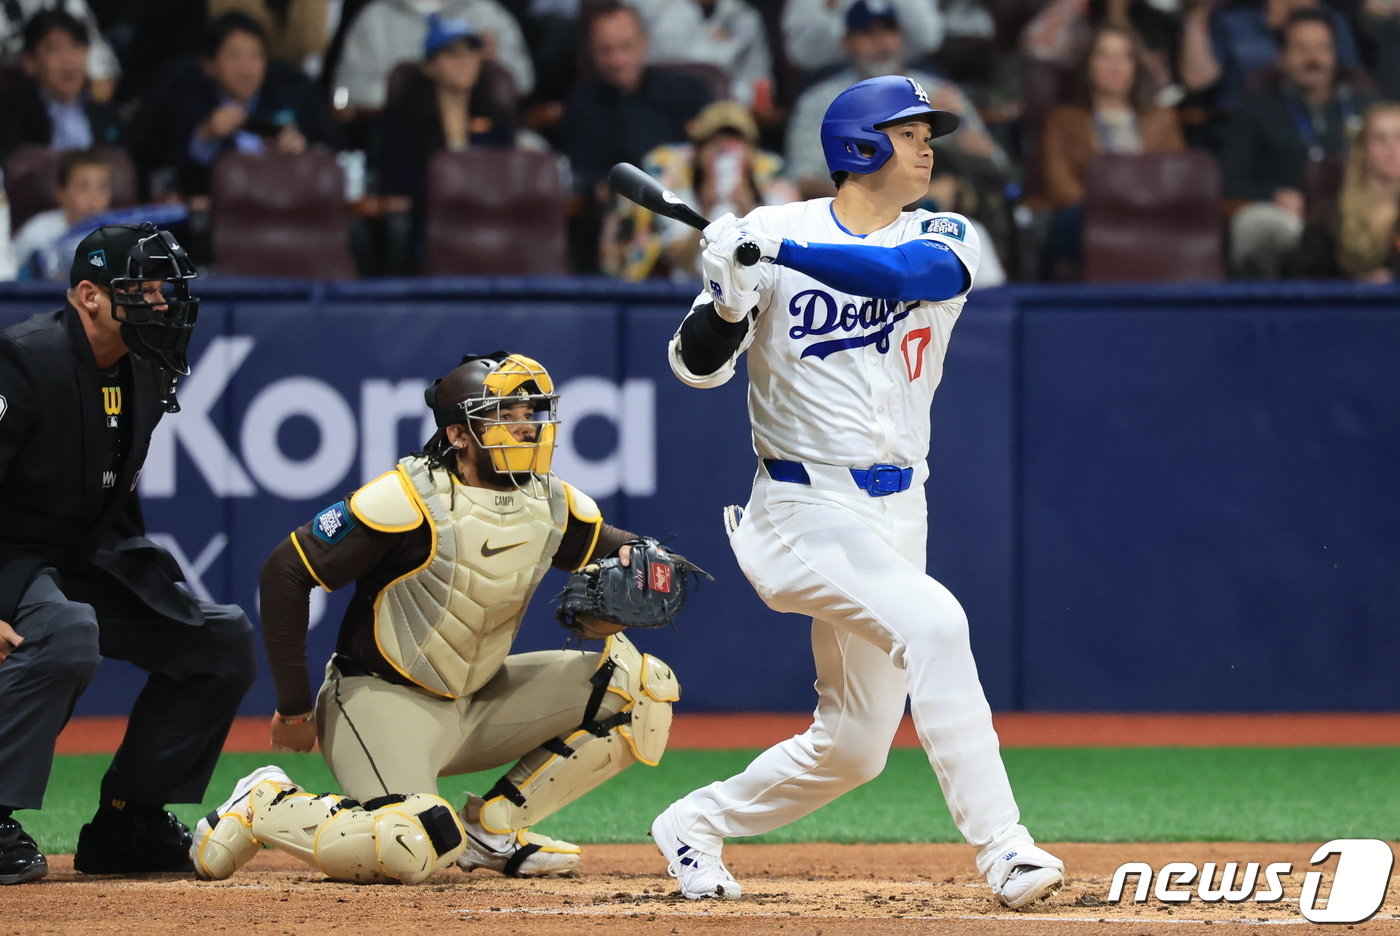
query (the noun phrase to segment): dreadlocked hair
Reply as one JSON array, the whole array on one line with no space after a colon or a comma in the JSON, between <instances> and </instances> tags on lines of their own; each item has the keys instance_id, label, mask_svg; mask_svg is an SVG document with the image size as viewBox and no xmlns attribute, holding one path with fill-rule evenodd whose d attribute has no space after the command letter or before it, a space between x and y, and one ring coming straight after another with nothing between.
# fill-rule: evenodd
<instances>
[{"instance_id":1,"label":"dreadlocked hair","mask_svg":"<svg viewBox=\"0 0 1400 936\"><path fill-rule=\"evenodd\" d=\"M430 478L434 470L445 470L454 478L461 478L457 468L456 448L447 438L446 428L438 428L435 432L424 444L422 449L412 454L425 460ZM455 507L456 484L450 484L449 489L449 510Z\"/></svg>"}]
</instances>

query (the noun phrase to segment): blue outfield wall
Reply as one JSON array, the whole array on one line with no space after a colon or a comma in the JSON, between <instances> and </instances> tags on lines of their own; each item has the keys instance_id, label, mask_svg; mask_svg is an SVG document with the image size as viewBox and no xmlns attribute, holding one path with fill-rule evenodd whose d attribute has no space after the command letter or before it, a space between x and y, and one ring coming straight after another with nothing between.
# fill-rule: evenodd
<instances>
[{"instance_id":1,"label":"blue outfield wall","mask_svg":"<svg viewBox=\"0 0 1400 936\"><path fill-rule=\"evenodd\" d=\"M974 294L955 332L933 414L930 568L967 606L982 677L994 709L1151 711L1400 710L1400 380L1400 290L1305 284L1189 287L1085 288L1012 287ZM671 376L662 352L693 292L664 285L630 286L602 280L392 280L336 286L280 281L208 280L180 414L164 421L141 479L149 527L179 557L199 595L241 603L256 620L257 573L265 556L288 531L421 444L430 429L420 391L465 352L512 347L544 360L563 388L558 472L596 497L610 521L666 538L718 577L697 592L678 629L639 635L637 642L677 667L689 711L807 710L815 703L806 620L770 613L754 596L723 541L720 507L745 500L753 466L741 380L711 392L684 387ZM134 669L110 660L78 706L79 715L123 712L140 686ZM551 572L527 618L517 649L554 648L564 643L548 602L564 578ZM51 286L0 286L0 325L57 305ZM316 596L310 655L316 667L330 655L343 596ZM269 713L275 701L264 673L242 707L247 714Z\"/></svg>"}]
</instances>

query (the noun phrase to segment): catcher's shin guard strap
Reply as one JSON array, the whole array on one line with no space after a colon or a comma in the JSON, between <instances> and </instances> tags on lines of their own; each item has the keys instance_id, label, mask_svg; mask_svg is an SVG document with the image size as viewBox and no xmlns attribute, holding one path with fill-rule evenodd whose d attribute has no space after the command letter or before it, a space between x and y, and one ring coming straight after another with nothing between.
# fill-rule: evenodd
<instances>
[{"instance_id":1,"label":"catcher's shin guard strap","mask_svg":"<svg viewBox=\"0 0 1400 936\"><path fill-rule=\"evenodd\" d=\"M531 842L518 847L502 869L503 874L510 877L518 876L519 869L530 856L541 850L541 845Z\"/></svg>"},{"instance_id":2,"label":"catcher's shin guard strap","mask_svg":"<svg viewBox=\"0 0 1400 936\"><path fill-rule=\"evenodd\" d=\"M572 755L575 749L559 738L551 738L541 746L553 753L566 758Z\"/></svg>"},{"instance_id":3,"label":"catcher's shin guard strap","mask_svg":"<svg viewBox=\"0 0 1400 936\"><path fill-rule=\"evenodd\" d=\"M588 706L590 717L581 727L530 752L505 775L486 796L479 821L487 831L498 834L519 831L536 824L637 761L654 765L664 752L671 722L671 703L679 696L679 687L669 667L661 661L637 651L624 636L610 636L603 659L594 675L594 692Z\"/></svg>"},{"instance_id":4,"label":"catcher's shin guard strap","mask_svg":"<svg viewBox=\"0 0 1400 936\"><path fill-rule=\"evenodd\" d=\"M582 722L584 724L594 721L608 690L616 665L610 655L606 655L606 649L611 649L612 643L611 637L606 648L603 660L599 667L590 678L593 690L586 704Z\"/></svg>"},{"instance_id":5,"label":"catcher's shin guard strap","mask_svg":"<svg viewBox=\"0 0 1400 936\"><path fill-rule=\"evenodd\" d=\"M515 805L521 807L525 805L526 799L523 793L510 779L511 774L500 777L484 798L488 801L499 797L503 797Z\"/></svg>"}]
</instances>

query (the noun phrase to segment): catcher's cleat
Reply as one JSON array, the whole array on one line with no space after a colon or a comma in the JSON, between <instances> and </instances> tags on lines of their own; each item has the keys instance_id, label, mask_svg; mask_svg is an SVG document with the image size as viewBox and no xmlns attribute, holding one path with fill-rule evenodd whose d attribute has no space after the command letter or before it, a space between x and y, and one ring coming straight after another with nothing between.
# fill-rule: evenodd
<instances>
[{"instance_id":1,"label":"catcher's cleat","mask_svg":"<svg viewBox=\"0 0 1400 936\"><path fill-rule=\"evenodd\" d=\"M1027 844L1013 847L996 859L987 873L987 879L998 899L1010 909L1020 909L1057 893L1064 884L1064 866L1062 861L1039 847Z\"/></svg>"},{"instance_id":2,"label":"catcher's cleat","mask_svg":"<svg viewBox=\"0 0 1400 936\"><path fill-rule=\"evenodd\" d=\"M42 878L48 874L47 861L35 842L11 816L0 817L0 885L19 884Z\"/></svg>"},{"instance_id":3,"label":"catcher's cleat","mask_svg":"<svg viewBox=\"0 0 1400 936\"><path fill-rule=\"evenodd\" d=\"M649 832L662 856L668 860L667 874L677 879L683 896L692 900L711 898L734 900L742 896L742 887L728 870L719 854L706 852L688 843L682 838L679 827L672 814L673 806L654 819Z\"/></svg>"},{"instance_id":4,"label":"catcher's cleat","mask_svg":"<svg viewBox=\"0 0 1400 936\"><path fill-rule=\"evenodd\" d=\"M189 853L192 840L190 830L170 812L161 808L113 801L101 807L90 822L82 826L74 858L74 869L82 873L117 874L192 871Z\"/></svg>"},{"instance_id":5,"label":"catcher's cleat","mask_svg":"<svg viewBox=\"0 0 1400 936\"><path fill-rule=\"evenodd\" d=\"M289 777L276 765L266 765L239 780L229 797L217 808L199 820L194 829L190 855L197 877L207 880L225 880L254 856L261 846L252 834L252 791L260 782L269 781L281 787L293 787Z\"/></svg>"},{"instance_id":6,"label":"catcher's cleat","mask_svg":"<svg viewBox=\"0 0 1400 936\"><path fill-rule=\"evenodd\" d=\"M456 862L466 872L480 868L499 872L510 877L576 877L581 866L581 850L578 846L525 830L521 830L513 834L496 834L487 832L478 825L468 824L466 849Z\"/></svg>"}]
</instances>

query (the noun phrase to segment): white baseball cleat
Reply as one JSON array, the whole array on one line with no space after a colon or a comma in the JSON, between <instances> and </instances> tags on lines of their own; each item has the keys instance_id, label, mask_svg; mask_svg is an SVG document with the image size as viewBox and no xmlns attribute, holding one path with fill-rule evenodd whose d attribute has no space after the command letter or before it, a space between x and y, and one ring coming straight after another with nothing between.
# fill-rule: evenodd
<instances>
[{"instance_id":1,"label":"white baseball cleat","mask_svg":"<svg viewBox=\"0 0 1400 936\"><path fill-rule=\"evenodd\" d=\"M1051 896L1058 892L1064 883L1064 865L1061 860L1035 845L1019 845L1011 848L997 859L987 873L987 879L998 899L1010 909L1020 909L1034 902Z\"/></svg>"},{"instance_id":2,"label":"white baseball cleat","mask_svg":"<svg viewBox=\"0 0 1400 936\"><path fill-rule=\"evenodd\" d=\"M456 862L466 873L478 868L496 871L511 877L577 877L581 865L581 850L579 846L536 833L528 829L497 833L486 830L479 821L481 799L471 795L467 809L460 814L466 834L465 850ZM469 820L468 815L478 817Z\"/></svg>"},{"instance_id":3,"label":"white baseball cleat","mask_svg":"<svg viewBox=\"0 0 1400 936\"><path fill-rule=\"evenodd\" d=\"M734 900L742 896L742 887L725 866L719 854L706 852L687 843L680 834L679 827L672 814L672 809L668 808L653 821L649 832L662 856L668 860L667 874L677 879L682 895L691 900L710 898Z\"/></svg>"},{"instance_id":4,"label":"white baseball cleat","mask_svg":"<svg viewBox=\"0 0 1400 936\"><path fill-rule=\"evenodd\" d=\"M287 775L275 764L259 768L240 780L227 800L198 821L193 831L190 857L198 877L207 880L224 880L251 858L261 846L251 834L252 811L249 793L260 783L270 781L285 787L294 786Z\"/></svg>"}]
</instances>

